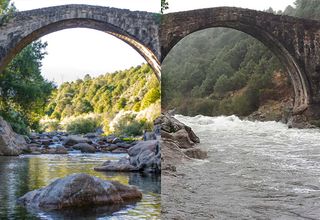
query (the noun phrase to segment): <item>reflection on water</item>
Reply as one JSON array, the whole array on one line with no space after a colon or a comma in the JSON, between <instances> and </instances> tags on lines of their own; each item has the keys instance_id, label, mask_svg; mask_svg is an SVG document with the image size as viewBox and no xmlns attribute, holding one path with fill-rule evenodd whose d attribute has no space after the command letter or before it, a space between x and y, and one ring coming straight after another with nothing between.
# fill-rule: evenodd
<instances>
[{"instance_id":1,"label":"reflection on water","mask_svg":"<svg viewBox=\"0 0 320 220\"><path fill-rule=\"evenodd\" d=\"M106 173L93 171L93 168L107 160L116 160L120 157L125 156L124 154L80 154L76 153L67 155L45 155L12 157L0 157L0 219L109 219L160 219L160 178L152 175L145 175L138 173ZM60 212L40 213L37 211L27 210L17 204L17 198L32 190L40 188L47 185L56 179L66 176L73 173L85 173L96 176L102 179L119 181L123 184L129 184L137 186L143 193L143 199L139 202L135 204L128 204L124 207L105 207L91 208L79 210Z\"/></svg>"}]
</instances>

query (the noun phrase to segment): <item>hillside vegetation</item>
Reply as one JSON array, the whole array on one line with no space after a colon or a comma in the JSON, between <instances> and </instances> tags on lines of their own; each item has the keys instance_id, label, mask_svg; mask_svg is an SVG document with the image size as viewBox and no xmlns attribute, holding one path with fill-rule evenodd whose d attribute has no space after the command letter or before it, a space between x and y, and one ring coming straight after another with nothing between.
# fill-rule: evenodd
<instances>
[{"instance_id":1,"label":"hillside vegetation","mask_svg":"<svg viewBox=\"0 0 320 220\"><path fill-rule=\"evenodd\" d=\"M66 82L53 92L45 110L47 117L42 122L42 127L46 130L64 129L72 132L79 133L91 132L95 130L99 127L103 127L105 132L116 132L124 129L128 126L132 126L137 131L131 132L133 135L142 133L142 130L150 128L151 123L160 112L160 86L158 81L149 65L143 63L143 65L131 68L127 70L119 71L112 73L108 73L95 78L86 75L84 79L80 79L74 82ZM116 123L113 119L117 119ZM118 124L124 123L125 125Z\"/></svg>"},{"instance_id":2,"label":"hillside vegetation","mask_svg":"<svg viewBox=\"0 0 320 220\"><path fill-rule=\"evenodd\" d=\"M233 114L241 116L248 116L265 105L276 105L280 114L290 110L292 106L293 98L290 79L279 61L269 49L264 46L261 42L246 34L235 30L223 28L213 28L197 32L188 36L182 40L178 44L167 57L164 62L162 68L163 72L162 77L163 81L162 86L162 102L163 108L167 110L174 108L180 113L187 115L194 115L199 114L212 116ZM295 7L288 6L284 12L275 12L271 8L266 11L273 13L304 17L315 19L319 18L320 0L299 0L295 2Z\"/></svg>"}]
</instances>

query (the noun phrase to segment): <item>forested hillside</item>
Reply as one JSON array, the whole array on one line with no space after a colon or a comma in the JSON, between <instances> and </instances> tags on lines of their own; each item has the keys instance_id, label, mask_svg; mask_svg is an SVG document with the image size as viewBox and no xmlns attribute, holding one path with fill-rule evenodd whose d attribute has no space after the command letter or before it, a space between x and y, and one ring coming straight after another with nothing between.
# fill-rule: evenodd
<instances>
[{"instance_id":1,"label":"forested hillside","mask_svg":"<svg viewBox=\"0 0 320 220\"><path fill-rule=\"evenodd\" d=\"M107 133L109 130L109 125L117 115L118 120L123 120L124 116L128 125L134 123L137 128L141 133L145 123L150 122L160 113L160 86L158 81L149 65L143 63L143 65L131 68L127 70L119 71L112 73L108 73L92 79L88 74L84 79L80 79L74 82L66 82L53 92L46 109L47 120L44 120L48 130L55 130L62 126L70 121L79 121L85 118L88 120L84 127L88 128L87 132L93 130L97 127L102 126ZM90 120L97 124L92 126L94 129L90 129ZM146 115L142 116L140 112L146 112ZM64 127L68 130L68 124ZM153 112L147 113L148 109ZM125 113L128 115L118 116ZM138 119L135 117L139 115ZM48 128L48 121L50 126Z\"/></svg>"},{"instance_id":2,"label":"forested hillside","mask_svg":"<svg viewBox=\"0 0 320 220\"><path fill-rule=\"evenodd\" d=\"M292 90L288 75L284 70L279 61L263 44L246 34L235 30L223 28L212 28L195 33L182 40L172 51L165 60L162 68L163 72L162 76L163 80L162 87L162 104L164 109L170 109L175 108L180 113L188 115L192 115L201 114L210 116L235 114L241 116L248 116L260 108L273 105L269 110L273 112L276 108L280 115L285 111L289 111L292 105ZM319 15L320 0L299 0L295 2L295 7L288 6L284 12L275 12L270 7L267 12L317 19Z\"/></svg>"}]
</instances>

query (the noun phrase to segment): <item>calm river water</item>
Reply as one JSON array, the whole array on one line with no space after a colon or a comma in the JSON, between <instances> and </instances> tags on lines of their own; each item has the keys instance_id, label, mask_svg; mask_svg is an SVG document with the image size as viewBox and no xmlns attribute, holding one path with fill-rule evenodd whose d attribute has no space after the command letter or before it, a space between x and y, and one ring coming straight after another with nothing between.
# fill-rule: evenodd
<instances>
[{"instance_id":1,"label":"calm river water","mask_svg":"<svg viewBox=\"0 0 320 220\"><path fill-rule=\"evenodd\" d=\"M32 156L10 157L0 157L0 219L44 219L48 220L52 219L102 219L118 220L126 219L130 220L143 219L160 219L160 177L152 176L147 176L137 173L110 173L96 172L92 169L107 160L116 160L125 154L88 154L72 153L67 155L44 155ZM137 186L143 193L143 200L133 205L128 205L119 210L111 212L104 209L86 210L79 213L78 211L72 212L54 212L48 213L31 210L27 210L17 204L17 198L23 195L27 192L47 185L57 178L63 177L73 173L87 173L106 180L116 180L124 184L129 184Z\"/></svg>"},{"instance_id":2,"label":"calm river water","mask_svg":"<svg viewBox=\"0 0 320 220\"><path fill-rule=\"evenodd\" d=\"M207 117L201 116L189 117L179 116L175 117L190 126L200 138L202 147L208 150L209 159L202 161L194 161L178 168L180 173L185 174L179 182L183 182L181 194L175 199L182 204L180 210L192 219L289 219L320 219L320 130L308 130L288 129L286 125L274 122L253 122L242 120L234 116L226 117Z\"/></svg>"}]
</instances>

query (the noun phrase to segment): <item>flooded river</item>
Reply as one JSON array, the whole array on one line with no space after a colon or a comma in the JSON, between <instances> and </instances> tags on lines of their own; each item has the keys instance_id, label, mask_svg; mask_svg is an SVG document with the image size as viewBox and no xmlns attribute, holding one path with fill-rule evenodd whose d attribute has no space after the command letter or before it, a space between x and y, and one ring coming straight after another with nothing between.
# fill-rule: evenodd
<instances>
[{"instance_id":1,"label":"flooded river","mask_svg":"<svg viewBox=\"0 0 320 220\"><path fill-rule=\"evenodd\" d=\"M253 122L242 120L234 116L226 117L206 117L202 116L188 117L178 115L176 118L190 126L200 138L201 142L200 147L208 150L209 159L203 161L195 160L191 162L177 167L178 173L177 178L168 189L164 189L167 195L171 195L175 198L171 202L176 204L176 219L289 219L320 219L320 130L308 130L288 129L286 125L274 122Z\"/></svg>"}]
</instances>

